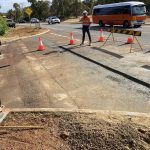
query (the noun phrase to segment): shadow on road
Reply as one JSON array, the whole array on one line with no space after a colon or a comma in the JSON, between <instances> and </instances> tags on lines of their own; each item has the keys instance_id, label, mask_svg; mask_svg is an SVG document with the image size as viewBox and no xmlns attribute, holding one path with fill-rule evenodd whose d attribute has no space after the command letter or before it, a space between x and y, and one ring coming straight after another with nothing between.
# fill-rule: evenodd
<instances>
[{"instance_id":1,"label":"shadow on road","mask_svg":"<svg viewBox=\"0 0 150 150\"><path fill-rule=\"evenodd\" d=\"M11 65L3 65L5 66L0 66L0 69L3 68L9 67Z\"/></svg>"},{"instance_id":2,"label":"shadow on road","mask_svg":"<svg viewBox=\"0 0 150 150\"><path fill-rule=\"evenodd\" d=\"M52 51L48 52L42 55L47 55L59 52L57 51Z\"/></svg>"},{"instance_id":3,"label":"shadow on road","mask_svg":"<svg viewBox=\"0 0 150 150\"><path fill-rule=\"evenodd\" d=\"M32 51L24 53L25 54L31 53L38 52L38 50L33 50L35 51Z\"/></svg>"}]
</instances>

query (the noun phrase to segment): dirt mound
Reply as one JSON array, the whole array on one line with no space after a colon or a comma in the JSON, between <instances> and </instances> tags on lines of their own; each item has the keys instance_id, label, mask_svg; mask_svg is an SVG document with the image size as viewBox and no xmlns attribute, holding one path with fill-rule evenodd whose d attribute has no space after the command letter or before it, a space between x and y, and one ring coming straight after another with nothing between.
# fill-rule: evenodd
<instances>
[{"instance_id":1,"label":"dirt mound","mask_svg":"<svg viewBox=\"0 0 150 150\"><path fill-rule=\"evenodd\" d=\"M11 28L7 34L5 36L1 37L0 38L2 43L4 43L10 41L14 39L18 39L22 37L35 35L38 34L42 33L49 30L45 29L41 29L33 27L27 26L18 26L15 28Z\"/></svg>"},{"instance_id":2,"label":"dirt mound","mask_svg":"<svg viewBox=\"0 0 150 150\"><path fill-rule=\"evenodd\" d=\"M7 36L5 37L9 37L20 36L18 37L27 36L34 35L41 32L41 31L45 31L45 29L40 29L32 27L26 26L18 26L18 27L10 29L10 30Z\"/></svg>"},{"instance_id":3,"label":"dirt mound","mask_svg":"<svg viewBox=\"0 0 150 150\"><path fill-rule=\"evenodd\" d=\"M10 113L7 117L2 124L2 126L16 126L16 128L0 128L0 141L1 149L5 149L8 150L13 148L16 149L40 149L47 149L54 150L52 149L63 150L71 150L114 150L130 150L128 149L135 150L150 150L150 118L142 117L135 117L116 115L108 115L93 113L67 113L61 112L53 113L46 112L38 113ZM36 126L45 127L40 129L29 128L26 126ZM17 126L24 126L24 128L17 128Z\"/></svg>"}]
</instances>

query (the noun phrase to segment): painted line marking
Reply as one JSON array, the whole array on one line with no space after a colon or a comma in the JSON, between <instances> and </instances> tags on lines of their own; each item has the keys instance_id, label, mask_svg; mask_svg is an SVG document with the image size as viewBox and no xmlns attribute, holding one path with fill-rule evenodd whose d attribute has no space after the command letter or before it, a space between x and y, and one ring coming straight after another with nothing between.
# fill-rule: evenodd
<instances>
[{"instance_id":1,"label":"painted line marking","mask_svg":"<svg viewBox=\"0 0 150 150\"><path fill-rule=\"evenodd\" d=\"M59 30L63 31L63 29L53 28L53 27L50 29Z\"/></svg>"}]
</instances>

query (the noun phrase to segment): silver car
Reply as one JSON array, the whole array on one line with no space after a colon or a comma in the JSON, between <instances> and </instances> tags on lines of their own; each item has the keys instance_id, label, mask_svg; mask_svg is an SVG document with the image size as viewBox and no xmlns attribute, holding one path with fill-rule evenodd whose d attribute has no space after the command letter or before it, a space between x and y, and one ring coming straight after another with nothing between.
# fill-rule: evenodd
<instances>
[{"instance_id":1,"label":"silver car","mask_svg":"<svg viewBox=\"0 0 150 150\"><path fill-rule=\"evenodd\" d=\"M35 18L31 18L31 23L39 23L40 22L39 19Z\"/></svg>"},{"instance_id":2,"label":"silver car","mask_svg":"<svg viewBox=\"0 0 150 150\"><path fill-rule=\"evenodd\" d=\"M53 17L49 17L48 20L48 24L51 24L60 23L60 19L58 17L54 16Z\"/></svg>"}]
</instances>

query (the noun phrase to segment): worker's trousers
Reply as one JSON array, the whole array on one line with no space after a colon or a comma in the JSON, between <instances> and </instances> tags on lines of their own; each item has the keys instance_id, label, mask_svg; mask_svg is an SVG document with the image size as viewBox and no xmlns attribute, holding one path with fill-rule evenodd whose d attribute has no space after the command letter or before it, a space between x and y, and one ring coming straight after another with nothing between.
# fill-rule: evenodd
<instances>
[{"instance_id":1,"label":"worker's trousers","mask_svg":"<svg viewBox=\"0 0 150 150\"><path fill-rule=\"evenodd\" d=\"M82 31L83 35L82 38L82 42L83 44L85 40L85 36L86 32L87 32L89 39L90 44L91 42L91 37L90 33L89 26L85 26L83 25Z\"/></svg>"}]
</instances>

